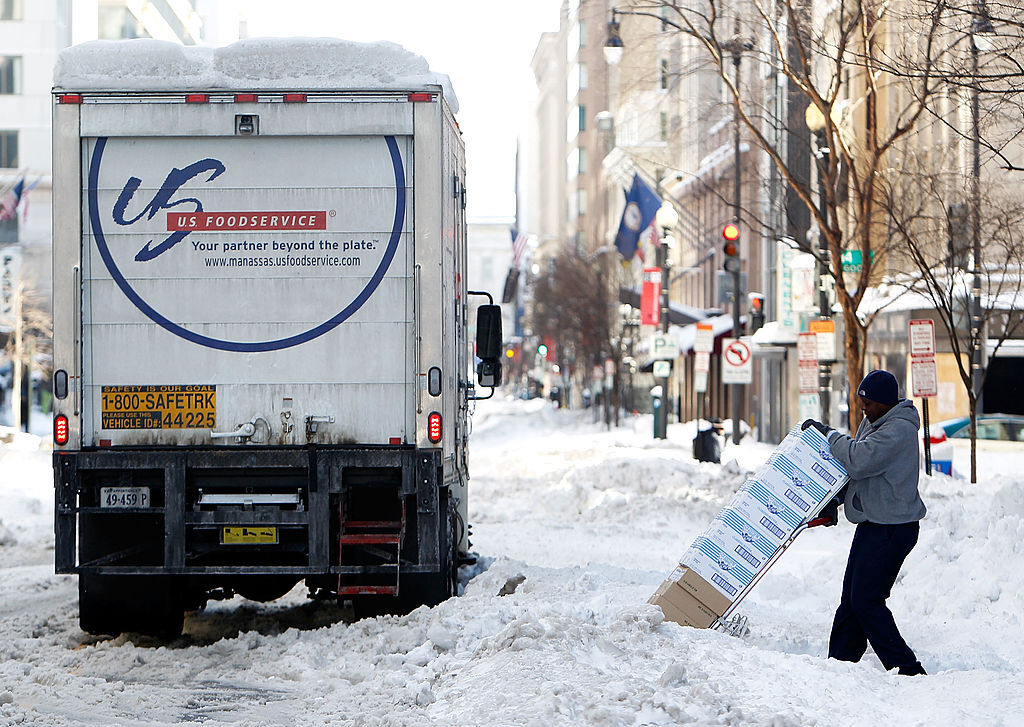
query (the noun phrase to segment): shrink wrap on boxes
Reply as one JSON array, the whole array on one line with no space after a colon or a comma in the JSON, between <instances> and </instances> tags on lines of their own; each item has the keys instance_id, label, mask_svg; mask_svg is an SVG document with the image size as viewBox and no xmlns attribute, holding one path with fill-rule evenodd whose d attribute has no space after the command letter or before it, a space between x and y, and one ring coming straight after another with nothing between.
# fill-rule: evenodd
<instances>
[{"instance_id":1,"label":"shrink wrap on boxes","mask_svg":"<svg viewBox=\"0 0 1024 727\"><path fill-rule=\"evenodd\" d=\"M812 427L805 431L794 428L763 465L740 489L684 554L678 567L651 598L650 602L660 606L668 619L699 628L706 628L728 611L790 542L802 525L815 517L822 508L848 481L848 475L829 450L825 437Z\"/></svg>"}]
</instances>

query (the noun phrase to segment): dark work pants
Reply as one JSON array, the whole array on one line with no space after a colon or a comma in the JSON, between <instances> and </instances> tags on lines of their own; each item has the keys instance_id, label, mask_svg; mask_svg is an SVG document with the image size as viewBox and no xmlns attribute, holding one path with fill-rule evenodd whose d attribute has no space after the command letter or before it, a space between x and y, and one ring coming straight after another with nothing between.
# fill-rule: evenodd
<instances>
[{"instance_id":1,"label":"dark work pants","mask_svg":"<svg viewBox=\"0 0 1024 727\"><path fill-rule=\"evenodd\" d=\"M919 522L891 525L865 523L858 524L852 544L843 583L842 599L834 618L829 645L829 657L845 661L858 662L864 654L869 642L886 670L898 667L910 667L917 662L916 656L901 636L886 603L904 560L916 544L919 532Z\"/></svg>"}]
</instances>

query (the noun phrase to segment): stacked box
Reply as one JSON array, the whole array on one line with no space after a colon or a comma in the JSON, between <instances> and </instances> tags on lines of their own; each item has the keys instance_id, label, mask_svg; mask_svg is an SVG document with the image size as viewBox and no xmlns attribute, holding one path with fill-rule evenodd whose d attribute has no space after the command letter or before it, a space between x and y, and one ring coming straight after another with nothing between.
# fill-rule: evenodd
<instances>
[{"instance_id":1,"label":"stacked box","mask_svg":"<svg viewBox=\"0 0 1024 727\"><path fill-rule=\"evenodd\" d=\"M731 601L725 598L712 586L691 570L680 566L676 568L667 580L663 582L648 601L661 608L667 620L697 628L708 628L731 605Z\"/></svg>"},{"instance_id":2,"label":"stacked box","mask_svg":"<svg viewBox=\"0 0 1024 727\"><path fill-rule=\"evenodd\" d=\"M848 481L848 474L830 452L825 437L813 428L804 431L794 428L753 477L747 480L733 498L683 555L679 566L649 600L664 610L667 619L699 628L707 628L733 604L769 565L776 554L789 543L795 531L818 514L821 509Z\"/></svg>"}]
</instances>

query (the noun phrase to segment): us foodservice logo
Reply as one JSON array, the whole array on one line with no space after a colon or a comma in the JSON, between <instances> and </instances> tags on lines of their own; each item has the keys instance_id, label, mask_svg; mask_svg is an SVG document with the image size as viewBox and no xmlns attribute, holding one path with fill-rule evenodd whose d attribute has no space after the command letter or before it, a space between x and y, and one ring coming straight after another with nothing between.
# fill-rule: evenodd
<instances>
[{"instance_id":1,"label":"us foodservice logo","mask_svg":"<svg viewBox=\"0 0 1024 727\"><path fill-rule=\"evenodd\" d=\"M242 269L338 266L360 258L339 256L334 250L376 250L382 256L376 266L356 295L340 303L341 309L332 311L329 318L289 336L259 341L229 340L199 333L183 324L172 311L161 309L148 298L146 288L139 281L147 277L135 268L127 275L124 266L155 262L194 233L221 232L323 231L336 211L327 209L218 211L205 209L203 187L230 170L224 160L206 157L179 167L172 165L157 188L155 179L146 180L155 190L149 200L137 194L144 181L133 174L112 183L111 176L118 172L103 172L103 160L108 141L104 136L95 140L90 158L87 189L89 220L97 251L114 281L129 300L151 320L173 334L197 344L226 351L257 352L284 349L310 341L334 329L362 307L381 283L397 252L406 212L406 186L403 159L395 137L381 137L394 175L394 212L387 240L372 240L331 241L289 242L268 241L190 242L197 253L235 252L235 256L204 257L205 267ZM166 236L126 250L122 246L141 235L152 235L152 220L165 213ZM101 204L101 189L108 193L113 186L117 196L113 204ZM221 281L216 277L210 277L212 285ZM124 235L125 228L136 235ZM256 309L262 301L253 300Z\"/></svg>"}]
</instances>

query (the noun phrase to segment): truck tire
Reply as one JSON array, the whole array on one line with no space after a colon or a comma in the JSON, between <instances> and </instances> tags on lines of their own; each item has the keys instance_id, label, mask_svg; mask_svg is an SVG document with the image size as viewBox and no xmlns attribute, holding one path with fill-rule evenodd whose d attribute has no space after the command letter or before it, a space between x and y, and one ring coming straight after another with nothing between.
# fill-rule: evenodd
<instances>
[{"instance_id":1,"label":"truck tire","mask_svg":"<svg viewBox=\"0 0 1024 727\"><path fill-rule=\"evenodd\" d=\"M119 576L80 574L79 579L79 618L81 630L91 634L116 636L127 631L169 640L180 636L183 627L184 613L182 590L171 576Z\"/></svg>"}]
</instances>

